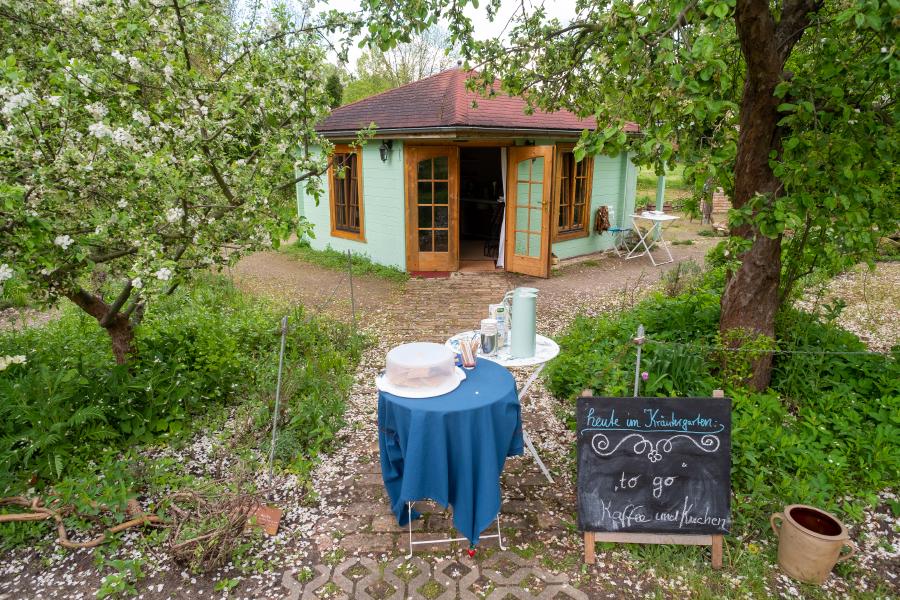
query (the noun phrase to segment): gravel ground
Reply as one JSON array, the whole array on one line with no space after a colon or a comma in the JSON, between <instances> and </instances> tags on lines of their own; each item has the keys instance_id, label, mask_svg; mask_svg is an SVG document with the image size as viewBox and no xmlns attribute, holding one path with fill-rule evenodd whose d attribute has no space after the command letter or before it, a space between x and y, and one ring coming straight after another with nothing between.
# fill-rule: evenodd
<instances>
[{"instance_id":1,"label":"gravel ground","mask_svg":"<svg viewBox=\"0 0 900 600\"><path fill-rule=\"evenodd\" d=\"M41 326L57 318L60 312L56 309L42 310L27 308L18 308L10 307L0 311L0 331L5 330L18 330L26 327Z\"/></svg>"},{"instance_id":2,"label":"gravel ground","mask_svg":"<svg viewBox=\"0 0 900 600\"><path fill-rule=\"evenodd\" d=\"M796 304L802 309L812 311L824 311L838 300L847 304L835 320L839 326L857 335L872 351L887 352L894 346L900 343L900 329L896 322L900 309L900 262L879 262L872 271L867 266L859 266L810 291Z\"/></svg>"}]
</instances>

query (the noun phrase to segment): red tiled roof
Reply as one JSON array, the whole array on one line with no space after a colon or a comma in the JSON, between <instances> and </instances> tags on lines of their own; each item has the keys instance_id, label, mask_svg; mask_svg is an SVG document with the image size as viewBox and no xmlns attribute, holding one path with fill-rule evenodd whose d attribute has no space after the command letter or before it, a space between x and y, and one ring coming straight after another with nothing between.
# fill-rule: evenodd
<instances>
[{"instance_id":1,"label":"red tiled roof","mask_svg":"<svg viewBox=\"0 0 900 600\"><path fill-rule=\"evenodd\" d=\"M483 97L466 89L467 71L456 68L337 108L316 129L323 133L357 131L374 122L378 129L477 128L490 128L580 131L597 127L594 118L581 119L573 113L565 110L549 113L535 110L534 114L525 114L527 104L523 98L499 92L492 98ZM638 126L629 122L626 132L638 132ZM500 86L498 81L494 88L499 90ZM473 102L477 102L477 108L473 108Z\"/></svg>"}]
</instances>

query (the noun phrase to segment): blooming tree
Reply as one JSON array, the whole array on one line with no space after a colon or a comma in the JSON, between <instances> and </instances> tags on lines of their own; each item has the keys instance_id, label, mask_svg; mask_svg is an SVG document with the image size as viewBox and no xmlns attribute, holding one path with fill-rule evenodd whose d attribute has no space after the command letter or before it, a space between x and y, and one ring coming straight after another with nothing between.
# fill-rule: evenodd
<instances>
[{"instance_id":1,"label":"blooming tree","mask_svg":"<svg viewBox=\"0 0 900 600\"><path fill-rule=\"evenodd\" d=\"M243 253L276 245L292 228L289 200L295 185L306 185L310 194L319 194L317 177L326 167L320 155L306 151L313 143L328 148L327 142L316 137L313 124L329 109L321 38L353 23L334 12L315 18L277 9L262 23L234 24L223 1L188 2L184 0L0 0L0 173L0 284L16 277L47 304L65 296L96 319L109 332L116 361L125 362L134 349L134 327L153 295L169 293L191 274L233 261Z\"/></svg>"}]
</instances>

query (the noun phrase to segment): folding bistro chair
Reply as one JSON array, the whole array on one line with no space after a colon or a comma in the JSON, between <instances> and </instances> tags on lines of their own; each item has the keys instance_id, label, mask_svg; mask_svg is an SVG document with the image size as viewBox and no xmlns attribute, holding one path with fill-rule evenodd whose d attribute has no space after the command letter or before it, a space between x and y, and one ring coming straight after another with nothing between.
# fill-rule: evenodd
<instances>
[{"instance_id":1,"label":"folding bistro chair","mask_svg":"<svg viewBox=\"0 0 900 600\"><path fill-rule=\"evenodd\" d=\"M610 227L607 231L613 235L613 249L620 258L627 254L629 248L627 242L628 233L633 230L630 228L619 227Z\"/></svg>"}]
</instances>

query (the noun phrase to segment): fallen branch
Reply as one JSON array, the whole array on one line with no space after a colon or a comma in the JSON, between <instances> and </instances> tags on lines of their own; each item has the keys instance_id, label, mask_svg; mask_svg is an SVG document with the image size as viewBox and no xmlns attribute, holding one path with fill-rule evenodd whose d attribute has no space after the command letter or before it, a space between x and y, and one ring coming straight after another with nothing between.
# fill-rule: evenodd
<instances>
[{"instance_id":1,"label":"fallen branch","mask_svg":"<svg viewBox=\"0 0 900 600\"><path fill-rule=\"evenodd\" d=\"M96 537L86 542L73 542L69 538L63 521L63 517L73 512L70 506L57 509L44 506L39 498L29 500L25 497L15 496L0 499L0 506L19 506L27 509L31 512L7 514L0 515L0 522L21 522L54 519L57 525L58 541L61 546L71 549L88 548L95 547L106 541L109 535L121 532L129 528L141 525L164 523L163 519L155 515L143 513L138 504L134 500L128 502L128 512L135 517L118 525L111 527Z\"/></svg>"}]
</instances>

